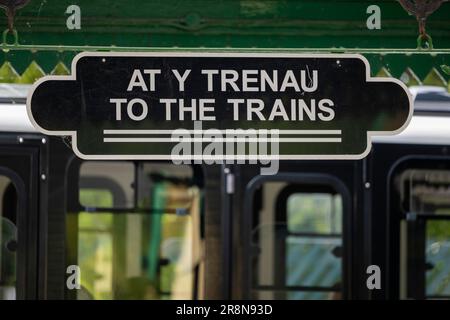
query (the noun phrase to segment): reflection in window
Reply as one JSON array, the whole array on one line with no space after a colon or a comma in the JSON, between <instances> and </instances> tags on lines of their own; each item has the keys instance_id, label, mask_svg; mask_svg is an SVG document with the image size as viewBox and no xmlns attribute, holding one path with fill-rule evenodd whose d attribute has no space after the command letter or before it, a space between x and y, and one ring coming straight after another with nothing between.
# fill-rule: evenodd
<instances>
[{"instance_id":1,"label":"reflection in window","mask_svg":"<svg viewBox=\"0 0 450 320\"><path fill-rule=\"evenodd\" d=\"M10 179L5 176L0 175L0 300L12 300L16 299L16 257L17 231L16 224L18 204L17 192Z\"/></svg>"},{"instance_id":2,"label":"reflection in window","mask_svg":"<svg viewBox=\"0 0 450 320\"><path fill-rule=\"evenodd\" d=\"M264 183L255 197L255 207L260 209L257 215L258 220L253 232L253 245L257 247L258 254L254 262L255 275L253 280L254 298L267 299L340 299L340 295L342 267L341 259L342 243L342 219L343 211L341 195L328 186L321 187L302 185L291 185L281 182Z\"/></svg>"},{"instance_id":3,"label":"reflection in window","mask_svg":"<svg viewBox=\"0 0 450 320\"><path fill-rule=\"evenodd\" d=\"M342 221L342 198L339 194L321 193L292 193L287 200L287 220L289 232L309 232L322 234L341 233Z\"/></svg>"},{"instance_id":4,"label":"reflection in window","mask_svg":"<svg viewBox=\"0 0 450 320\"><path fill-rule=\"evenodd\" d=\"M430 297L439 298L450 298L450 221L427 221L427 228L426 251L426 260L430 268L426 274L426 295Z\"/></svg>"},{"instance_id":5,"label":"reflection in window","mask_svg":"<svg viewBox=\"0 0 450 320\"><path fill-rule=\"evenodd\" d=\"M80 193L79 201L82 206L87 207L103 207L102 201L106 201L108 198L96 198L100 196L99 192L108 190L114 198L114 208L133 208L133 200L135 196L135 192L133 188L134 176L134 165L130 162L119 162L101 161L95 162L91 161L82 163L80 170L80 187L85 191ZM94 188L98 190L94 193L87 193L85 189ZM111 201L109 208L113 205Z\"/></svg>"},{"instance_id":6,"label":"reflection in window","mask_svg":"<svg viewBox=\"0 0 450 320\"><path fill-rule=\"evenodd\" d=\"M192 182L192 171L190 167L177 166L174 170L171 165L149 164L142 164L130 171L136 174L122 186L123 180L115 180L109 176L114 174L109 167L97 167L95 171L87 170L81 171L79 199L81 204L89 203L88 211L68 214L68 264L78 264L80 268L82 289L74 296L72 292L68 292L68 298L87 299L187 299L198 298L195 294L197 286L196 273L200 270L202 253L202 240L200 236L200 190ZM128 202L129 210L123 210L123 206L118 206L130 191L125 190L132 185L131 191L134 207ZM91 162L85 162L84 166L89 166Z\"/></svg>"},{"instance_id":7,"label":"reflection in window","mask_svg":"<svg viewBox=\"0 0 450 320\"><path fill-rule=\"evenodd\" d=\"M437 214L439 215L450 214L450 171L440 170L425 170L411 169L405 171L397 177L397 181L402 203L402 207L405 212L412 212L426 214Z\"/></svg>"}]
</instances>

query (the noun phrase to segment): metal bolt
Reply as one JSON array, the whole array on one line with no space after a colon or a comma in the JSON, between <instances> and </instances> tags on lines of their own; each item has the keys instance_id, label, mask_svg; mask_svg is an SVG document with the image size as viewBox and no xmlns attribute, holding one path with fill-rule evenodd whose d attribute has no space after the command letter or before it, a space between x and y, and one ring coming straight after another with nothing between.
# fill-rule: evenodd
<instances>
[{"instance_id":1,"label":"metal bolt","mask_svg":"<svg viewBox=\"0 0 450 320\"><path fill-rule=\"evenodd\" d=\"M365 188L368 189L372 186L371 185L370 182L366 182L365 184Z\"/></svg>"},{"instance_id":2,"label":"metal bolt","mask_svg":"<svg viewBox=\"0 0 450 320\"><path fill-rule=\"evenodd\" d=\"M46 144L46 142L47 142L45 138L41 138L43 139L41 140L42 144Z\"/></svg>"},{"instance_id":3,"label":"metal bolt","mask_svg":"<svg viewBox=\"0 0 450 320\"><path fill-rule=\"evenodd\" d=\"M18 139L19 143L23 143L24 141L23 137L19 137Z\"/></svg>"},{"instance_id":4,"label":"metal bolt","mask_svg":"<svg viewBox=\"0 0 450 320\"><path fill-rule=\"evenodd\" d=\"M41 174L41 180L45 181L46 179L46 175L45 174Z\"/></svg>"}]
</instances>

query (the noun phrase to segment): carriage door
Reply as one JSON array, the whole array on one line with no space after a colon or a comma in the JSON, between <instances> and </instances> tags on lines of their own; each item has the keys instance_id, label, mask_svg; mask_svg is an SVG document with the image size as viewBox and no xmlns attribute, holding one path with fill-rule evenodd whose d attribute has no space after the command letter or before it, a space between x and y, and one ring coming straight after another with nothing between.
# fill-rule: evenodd
<instances>
[{"instance_id":1,"label":"carriage door","mask_svg":"<svg viewBox=\"0 0 450 320\"><path fill-rule=\"evenodd\" d=\"M37 286L37 232L38 228L37 217L37 171L37 162L38 149L34 147L27 147L7 146L0 135L0 267L0 300L31 299L36 298Z\"/></svg>"},{"instance_id":2,"label":"carriage door","mask_svg":"<svg viewBox=\"0 0 450 320\"><path fill-rule=\"evenodd\" d=\"M248 228L248 245L247 252L248 260L246 276L246 288L247 298L256 299L293 299L297 300L314 299L341 299L346 297L346 291L344 271L346 269L344 259L346 255L343 225L344 217L348 217L349 203L349 196L344 185L336 178L322 174L299 174L293 173L267 177L263 177L253 182L248 190L246 212L250 212L246 224Z\"/></svg>"},{"instance_id":3,"label":"carriage door","mask_svg":"<svg viewBox=\"0 0 450 320\"><path fill-rule=\"evenodd\" d=\"M403 299L450 299L450 170L442 165L436 164L432 169L421 166L407 168L397 175L394 182L399 194L398 200L401 218L400 225L400 266L399 279L400 285L399 296Z\"/></svg>"}]
</instances>

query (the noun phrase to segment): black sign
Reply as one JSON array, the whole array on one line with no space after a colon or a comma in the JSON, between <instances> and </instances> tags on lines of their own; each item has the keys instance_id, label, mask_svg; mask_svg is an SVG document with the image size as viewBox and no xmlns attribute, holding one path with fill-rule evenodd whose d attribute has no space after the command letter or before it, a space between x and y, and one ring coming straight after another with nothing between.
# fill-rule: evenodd
<instances>
[{"instance_id":1,"label":"black sign","mask_svg":"<svg viewBox=\"0 0 450 320\"><path fill-rule=\"evenodd\" d=\"M72 76L48 76L37 82L28 99L28 113L33 123L46 135L72 136L72 146L78 156L87 159L171 159L171 155L178 152L187 158L207 152L221 158L233 159L238 155L255 156L261 149L251 148L250 143L276 143L280 159L355 159L364 157L370 150L370 136L375 135L389 135L398 133L405 128L412 115L412 104L406 86L398 80L389 78L370 78L370 65L363 56L354 54L339 55L315 54L310 55L275 53L215 53L163 52L157 53L82 53L73 60ZM225 143L231 144L246 141L247 149L227 149ZM211 143L224 143L224 148L211 152ZM192 144L192 148L180 151L180 142Z\"/></svg>"}]
</instances>

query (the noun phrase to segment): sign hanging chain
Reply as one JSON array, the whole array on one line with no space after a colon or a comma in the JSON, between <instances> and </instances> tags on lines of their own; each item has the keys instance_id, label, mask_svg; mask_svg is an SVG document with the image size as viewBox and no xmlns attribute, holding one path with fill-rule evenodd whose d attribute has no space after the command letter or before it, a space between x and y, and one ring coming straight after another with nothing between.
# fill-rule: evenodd
<instances>
[{"instance_id":1,"label":"sign hanging chain","mask_svg":"<svg viewBox=\"0 0 450 320\"><path fill-rule=\"evenodd\" d=\"M3 43L6 44L8 43L7 39L10 32L14 38L13 45L18 45L18 33L16 29L14 29L14 21L17 10L22 8L28 4L32 0L0 0L0 8L4 9L8 22L8 27L3 33Z\"/></svg>"},{"instance_id":2,"label":"sign hanging chain","mask_svg":"<svg viewBox=\"0 0 450 320\"><path fill-rule=\"evenodd\" d=\"M431 36L426 33L426 26L427 18L435 11L440 7L442 3L449 0L398 0L402 6L410 15L414 15L416 18L418 23L419 33L418 40L417 38L418 49L433 49L433 45Z\"/></svg>"}]
</instances>

